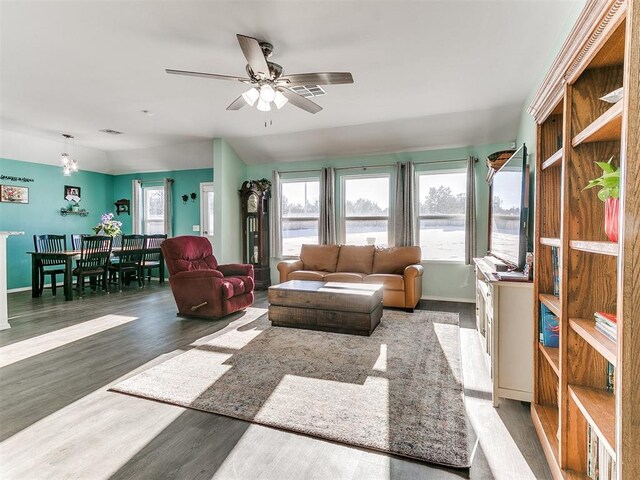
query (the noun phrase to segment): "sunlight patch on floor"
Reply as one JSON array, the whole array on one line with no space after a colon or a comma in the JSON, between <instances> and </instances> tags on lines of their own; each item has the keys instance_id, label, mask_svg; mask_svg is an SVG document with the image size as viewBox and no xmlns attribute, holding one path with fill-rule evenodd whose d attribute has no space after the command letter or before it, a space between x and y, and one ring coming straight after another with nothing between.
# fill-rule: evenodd
<instances>
[{"instance_id":1,"label":"sunlight patch on floor","mask_svg":"<svg viewBox=\"0 0 640 480\"><path fill-rule=\"evenodd\" d=\"M45 334L14 343L0 348L0 368L43 353L112 328L119 326L137 319L139 317L134 317L110 314Z\"/></svg>"},{"instance_id":2,"label":"sunlight patch on floor","mask_svg":"<svg viewBox=\"0 0 640 480\"><path fill-rule=\"evenodd\" d=\"M227 349L240 350L248 344L264 331L256 328L242 328L242 325L246 325L256 320L267 313L267 309L250 307L245 310L240 318L231 322L224 328L219 331L207 336L201 338L192 343L191 346L196 346L204 344L215 347L219 347Z\"/></svg>"},{"instance_id":3,"label":"sunlight patch on floor","mask_svg":"<svg viewBox=\"0 0 640 480\"><path fill-rule=\"evenodd\" d=\"M380 344L380 354L378 358L372 368L373 370L381 372L387 372L387 344Z\"/></svg>"}]
</instances>

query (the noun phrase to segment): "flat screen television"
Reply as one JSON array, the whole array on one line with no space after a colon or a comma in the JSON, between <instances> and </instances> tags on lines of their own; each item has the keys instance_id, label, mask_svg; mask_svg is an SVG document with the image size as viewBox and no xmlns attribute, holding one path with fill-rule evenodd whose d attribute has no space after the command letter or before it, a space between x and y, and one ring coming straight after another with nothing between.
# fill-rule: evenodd
<instances>
[{"instance_id":1,"label":"flat screen television","mask_svg":"<svg viewBox=\"0 0 640 480\"><path fill-rule=\"evenodd\" d=\"M526 257L528 237L529 193L529 171L527 163L527 152L526 147L523 143L494 175L491 183L490 222L489 254L503 261L516 270L520 270L524 268Z\"/></svg>"}]
</instances>

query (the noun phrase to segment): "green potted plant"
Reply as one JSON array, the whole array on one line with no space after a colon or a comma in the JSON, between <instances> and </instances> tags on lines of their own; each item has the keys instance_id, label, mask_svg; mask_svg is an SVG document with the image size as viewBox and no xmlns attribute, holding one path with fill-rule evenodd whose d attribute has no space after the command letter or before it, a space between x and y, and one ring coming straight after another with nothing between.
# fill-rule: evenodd
<instances>
[{"instance_id":1,"label":"green potted plant","mask_svg":"<svg viewBox=\"0 0 640 480\"><path fill-rule=\"evenodd\" d=\"M608 238L613 242L618 242L619 195L620 174L619 167L616 167L612 164L613 156L606 162L594 162L604 171L600 177L590 180L584 190L596 187L600 188L597 194L598 198L605 203L605 232Z\"/></svg>"}]
</instances>

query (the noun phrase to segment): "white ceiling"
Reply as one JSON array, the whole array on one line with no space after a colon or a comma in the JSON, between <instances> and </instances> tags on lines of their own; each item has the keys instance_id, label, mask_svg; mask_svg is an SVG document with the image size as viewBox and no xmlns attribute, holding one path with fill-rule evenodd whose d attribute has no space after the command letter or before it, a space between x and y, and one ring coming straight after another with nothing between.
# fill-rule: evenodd
<instances>
[{"instance_id":1,"label":"white ceiling","mask_svg":"<svg viewBox=\"0 0 640 480\"><path fill-rule=\"evenodd\" d=\"M512 0L508 1L322 1L110 1L0 2L0 117L3 129L58 140L62 131L74 134L78 145L108 152L108 158L124 160L125 152L205 140L217 137L227 138L246 163L290 160L514 140L525 99L540 80L542 71L562 42L560 37L585 1ZM274 124L265 129L264 114L248 107L233 113L224 109L247 87L239 83L166 75L165 67L244 76L245 62L234 34L241 33L269 41L276 47L272 60L284 66L286 72L351 71L356 84L326 86L327 95L316 100L325 109L315 116L289 105L269 116ZM118 138L97 132L107 127L125 132ZM189 159L179 155L175 167L189 168ZM141 113L143 108L155 113L150 118Z\"/></svg>"}]
</instances>

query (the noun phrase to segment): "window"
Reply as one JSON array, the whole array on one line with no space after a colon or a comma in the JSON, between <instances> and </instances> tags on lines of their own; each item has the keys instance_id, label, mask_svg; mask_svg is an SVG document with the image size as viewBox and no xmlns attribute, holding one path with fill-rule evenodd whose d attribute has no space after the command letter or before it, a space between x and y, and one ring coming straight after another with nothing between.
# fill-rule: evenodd
<instances>
[{"instance_id":1,"label":"window","mask_svg":"<svg viewBox=\"0 0 640 480\"><path fill-rule=\"evenodd\" d=\"M420 245L422 249L422 255L424 260L440 260L465 261L465 220L466 198L466 175L464 171L455 170L453 171L430 173L432 172L419 173L418 178Z\"/></svg>"},{"instance_id":2,"label":"window","mask_svg":"<svg viewBox=\"0 0 640 480\"><path fill-rule=\"evenodd\" d=\"M343 209L342 224L343 240L345 244L361 245L368 244L389 245L389 203L390 177L387 173L383 175L369 175L347 176L343 177L342 189Z\"/></svg>"},{"instance_id":3,"label":"window","mask_svg":"<svg viewBox=\"0 0 640 480\"><path fill-rule=\"evenodd\" d=\"M283 256L299 256L302 244L319 244L319 230L320 202L319 193L320 183L318 177L301 179L282 179L281 184L281 202L282 228L281 235Z\"/></svg>"},{"instance_id":4,"label":"window","mask_svg":"<svg viewBox=\"0 0 640 480\"><path fill-rule=\"evenodd\" d=\"M151 186L147 187L143 187L143 217L142 221L144 234L164 234L164 188L161 186Z\"/></svg>"}]
</instances>

